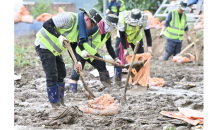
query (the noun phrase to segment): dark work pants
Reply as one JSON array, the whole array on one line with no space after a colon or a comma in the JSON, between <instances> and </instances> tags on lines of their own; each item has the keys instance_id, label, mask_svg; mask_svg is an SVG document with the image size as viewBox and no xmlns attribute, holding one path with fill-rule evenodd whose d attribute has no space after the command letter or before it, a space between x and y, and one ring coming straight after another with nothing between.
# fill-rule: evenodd
<instances>
[{"instance_id":1,"label":"dark work pants","mask_svg":"<svg viewBox=\"0 0 218 130\"><path fill-rule=\"evenodd\" d=\"M169 39L166 39L166 42L165 53L163 57L163 60L168 60L168 59L171 55L175 56L177 54L181 52L182 44L182 42L175 42Z\"/></svg>"},{"instance_id":2,"label":"dark work pants","mask_svg":"<svg viewBox=\"0 0 218 130\"><path fill-rule=\"evenodd\" d=\"M59 82L63 82L65 77L66 77L66 70L65 65L63 60L62 55L58 56L54 56L52 52L47 49L44 49L40 48L40 44L39 46L35 46L35 49L37 53L40 58L43 68L44 71L46 75L46 81L47 87L51 87L56 85L58 81Z\"/></svg>"},{"instance_id":3,"label":"dark work pants","mask_svg":"<svg viewBox=\"0 0 218 130\"><path fill-rule=\"evenodd\" d=\"M77 45L78 44L70 44L74 52L75 57L76 55L77 61L80 61L82 66L82 68L83 70L86 62L87 61L89 63L100 72L101 72L108 70L106 68L106 63L102 61L97 60L93 60L91 63L90 59L86 60L81 57L81 56L76 53L76 49L75 49ZM74 63L73 61L72 68L73 68L72 70L71 79L74 80L78 81L79 79L79 73L78 75L74 69ZM103 58L97 53L96 52L95 56Z\"/></svg>"},{"instance_id":4,"label":"dark work pants","mask_svg":"<svg viewBox=\"0 0 218 130\"><path fill-rule=\"evenodd\" d=\"M119 45L121 41L119 37L116 38L115 47L115 51L117 58L119 55L120 50ZM138 47L137 53L144 53L143 40L142 38L140 41L139 49ZM133 50L134 52L135 45L133 43L129 43L129 44Z\"/></svg>"}]
</instances>

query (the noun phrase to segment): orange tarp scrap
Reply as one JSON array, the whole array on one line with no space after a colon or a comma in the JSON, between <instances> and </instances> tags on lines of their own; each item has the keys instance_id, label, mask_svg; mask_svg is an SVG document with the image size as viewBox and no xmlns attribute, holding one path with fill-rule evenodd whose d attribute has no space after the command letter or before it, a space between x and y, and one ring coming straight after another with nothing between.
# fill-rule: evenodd
<instances>
[{"instance_id":1,"label":"orange tarp scrap","mask_svg":"<svg viewBox=\"0 0 218 130\"><path fill-rule=\"evenodd\" d=\"M118 114L119 108L114 102L114 99L108 94L106 94L98 98L96 98L93 100L89 100L87 104L87 107L82 108L83 112L85 113L89 113L99 115L111 116L112 115Z\"/></svg>"},{"instance_id":2,"label":"orange tarp scrap","mask_svg":"<svg viewBox=\"0 0 218 130\"><path fill-rule=\"evenodd\" d=\"M143 11L146 12L147 15L149 20L150 28L154 29L161 28L162 28L164 23L166 22L164 21L163 20L160 24L159 18L154 18L151 12L147 10Z\"/></svg>"},{"instance_id":3,"label":"orange tarp scrap","mask_svg":"<svg viewBox=\"0 0 218 130\"><path fill-rule=\"evenodd\" d=\"M36 20L41 21L39 22L44 22L48 20L53 17L53 15L48 13L44 13L42 14L37 17L36 16Z\"/></svg>"},{"instance_id":4,"label":"orange tarp scrap","mask_svg":"<svg viewBox=\"0 0 218 130\"><path fill-rule=\"evenodd\" d=\"M201 18L201 22L197 23L194 27L194 29L204 29L204 14L202 14Z\"/></svg>"},{"instance_id":5,"label":"orange tarp scrap","mask_svg":"<svg viewBox=\"0 0 218 130\"><path fill-rule=\"evenodd\" d=\"M154 86L163 87L164 85L165 84L163 79L155 78L150 78L150 61L151 57L152 57L150 53L145 53L141 54L136 54L134 61L140 61L144 62L144 64L142 68L137 72L136 69L132 69L132 73L136 76L132 79L132 78L130 75L129 84L133 81L132 85L140 84L141 86L145 86L149 85L150 86ZM132 58L132 54L131 54L126 57L127 62L130 63Z\"/></svg>"},{"instance_id":6,"label":"orange tarp scrap","mask_svg":"<svg viewBox=\"0 0 218 130\"><path fill-rule=\"evenodd\" d=\"M202 124L203 124L203 112L201 112L194 110L186 108L177 108L179 109L179 113L175 113L175 114L171 112L163 111L160 112L162 115L173 118L178 119L180 119L184 121L193 125Z\"/></svg>"},{"instance_id":7,"label":"orange tarp scrap","mask_svg":"<svg viewBox=\"0 0 218 130\"><path fill-rule=\"evenodd\" d=\"M19 15L22 15L20 16L25 15L30 15L29 11L26 10L25 6L22 6L19 12Z\"/></svg>"},{"instance_id":8,"label":"orange tarp scrap","mask_svg":"<svg viewBox=\"0 0 218 130\"><path fill-rule=\"evenodd\" d=\"M184 55L189 55L191 59L191 60L189 58L180 56L174 56L172 60L172 61L182 63L190 62L190 61L194 61L195 60L195 56L191 55L193 54L188 53L184 53Z\"/></svg>"}]
</instances>

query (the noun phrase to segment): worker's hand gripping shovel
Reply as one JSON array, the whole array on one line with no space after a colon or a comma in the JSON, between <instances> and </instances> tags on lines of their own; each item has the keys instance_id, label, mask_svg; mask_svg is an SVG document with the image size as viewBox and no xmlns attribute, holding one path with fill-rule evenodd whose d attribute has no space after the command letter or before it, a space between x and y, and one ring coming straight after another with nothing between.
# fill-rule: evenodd
<instances>
[{"instance_id":1,"label":"worker's hand gripping shovel","mask_svg":"<svg viewBox=\"0 0 218 130\"><path fill-rule=\"evenodd\" d=\"M86 84L82 73L80 69L79 70L79 74L80 76L85 90L85 94L88 99L92 99L96 97L91 93L93 92L90 92ZM64 41L64 47L67 48L71 55L73 59L76 66L79 67L79 65L76 58L70 45L68 42Z\"/></svg>"}]
</instances>

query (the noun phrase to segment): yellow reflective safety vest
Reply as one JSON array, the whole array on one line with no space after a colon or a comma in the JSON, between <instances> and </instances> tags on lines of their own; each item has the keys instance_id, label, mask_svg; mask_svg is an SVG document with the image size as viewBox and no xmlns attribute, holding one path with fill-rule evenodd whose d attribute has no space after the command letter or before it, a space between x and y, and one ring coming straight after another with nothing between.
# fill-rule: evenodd
<instances>
[{"instance_id":1,"label":"yellow reflective safety vest","mask_svg":"<svg viewBox=\"0 0 218 130\"><path fill-rule=\"evenodd\" d=\"M120 1L121 3L121 7L120 5L119 11L121 12L126 10L124 3L124 1L122 0L117 0L116 2ZM116 13L117 11L117 6L111 6L111 9L112 13ZM108 0L109 4L111 1L112 0Z\"/></svg>"},{"instance_id":2,"label":"yellow reflective safety vest","mask_svg":"<svg viewBox=\"0 0 218 130\"><path fill-rule=\"evenodd\" d=\"M171 39L176 39L183 40L183 37L184 31L187 26L187 15L183 13L181 19L181 21L179 15L179 14L177 10L178 9L171 11L172 13L172 19L169 24L169 25L166 29L164 33L165 36Z\"/></svg>"},{"instance_id":3,"label":"yellow reflective safety vest","mask_svg":"<svg viewBox=\"0 0 218 130\"><path fill-rule=\"evenodd\" d=\"M103 40L101 42L101 36L99 26L98 29L93 35L88 37L89 39L88 43L83 43L83 45L84 49L92 55L95 55L98 51L106 42L110 37L111 35L111 31L110 33L106 33L106 34ZM87 60L88 59L90 58L86 58L82 57L82 52L78 46L76 48L77 55L78 53L82 58ZM90 59L91 62L95 59L91 58Z\"/></svg>"},{"instance_id":4,"label":"yellow reflective safety vest","mask_svg":"<svg viewBox=\"0 0 218 130\"><path fill-rule=\"evenodd\" d=\"M119 19L121 18L121 25L122 23L125 27L125 32L127 39L128 43L133 43L135 45L137 40L138 41L139 41L143 38L141 29L145 27L146 24L145 24L142 26L135 26L135 27L128 25L130 24L125 23L125 18L124 20L125 12L126 11L124 11L120 14Z\"/></svg>"},{"instance_id":5,"label":"yellow reflective safety vest","mask_svg":"<svg viewBox=\"0 0 218 130\"><path fill-rule=\"evenodd\" d=\"M44 28L42 27L38 32L36 35L36 36L42 44L56 56L60 55L61 54L66 50L59 41L59 39L50 33ZM78 24L78 14L76 13L70 12L66 12L71 15L71 20L67 25L60 28L55 28L59 33L65 37L71 42L77 42L78 37L79 33Z\"/></svg>"}]
</instances>

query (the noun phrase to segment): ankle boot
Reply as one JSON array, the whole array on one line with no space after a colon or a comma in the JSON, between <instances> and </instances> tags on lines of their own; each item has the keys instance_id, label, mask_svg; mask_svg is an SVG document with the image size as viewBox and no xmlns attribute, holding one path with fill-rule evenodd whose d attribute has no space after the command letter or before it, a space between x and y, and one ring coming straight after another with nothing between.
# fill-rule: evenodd
<instances>
[{"instance_id":1,"label":"ankle boot","mask_svg":"<svg viewBox=\"0 0 218 130\"><path fill-rule=\"evenodd\" d=\"M65 86L65 82L58 82L58 86L60 97L60 103L62 106L66 106L64 103L64 94Z\"/></svg>"},{"instance_id":2,"label":"ankle boot","mask_svg":"<svg viewBox=\"0 0 218 130\"><path fill-rule=\"evenodd\" d=\"M70 89L73 93L77 93L77 83L70 83Z\"/></svg>"},{"instance_id":3,"label":"ankle boot","mask_svg":"<svg viewBox=\"0 0 218 130\"><path fill-rule=\"evenodd\" d=\"M56 84L56 85L51 87L47 87L48 98L52 107L52 108L56 108L60 107L60 96L58 86L58 84Z\"/></svg>"},{"instance_id":4,"label":"ankle boot","mask_svg":"<svg viewBox=\"0 0 218 130\"><path fill-rule=\"evenodd\" d=\"M100 80L102 84L106 87L111 87L111 83L109 75L109 72L106 70L102 72L99 72Z\"/></svg>"}]
</instances>

